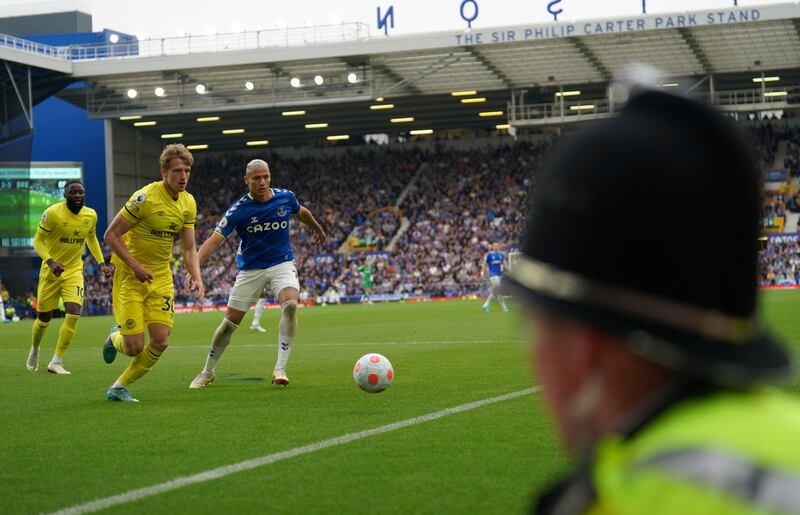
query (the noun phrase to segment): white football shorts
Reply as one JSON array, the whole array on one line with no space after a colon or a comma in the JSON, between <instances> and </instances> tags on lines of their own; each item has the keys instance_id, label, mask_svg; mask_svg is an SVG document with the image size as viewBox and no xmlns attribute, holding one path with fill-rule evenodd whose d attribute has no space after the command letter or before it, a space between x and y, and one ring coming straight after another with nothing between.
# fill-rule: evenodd
<instances>
[{"instance_id":1,"label":"white football shorts","mask_svg":"<svg viewBox=\"0 0 800 515\"><path fill-rule=\"evenodd\" d=\"M501 284L501 276L490 276L489 281L491 287L495 289L499 288Z\"/></svg>"},{"instance_id":2,"label":"white football shorts","mask_svg":"<svg viewBox=\"0 0 800 515\"><path fill-rule=\"evenodd\" d=\"M258 269L240 270L236 277L235 283L229 294L228 306L239 311L247 311L258 299L265 288L270 288L276 300L281 291L286 288L293 288L299 291L299 282L294 262L285 262L266 269Z\"/></svg>"}]
</instances>

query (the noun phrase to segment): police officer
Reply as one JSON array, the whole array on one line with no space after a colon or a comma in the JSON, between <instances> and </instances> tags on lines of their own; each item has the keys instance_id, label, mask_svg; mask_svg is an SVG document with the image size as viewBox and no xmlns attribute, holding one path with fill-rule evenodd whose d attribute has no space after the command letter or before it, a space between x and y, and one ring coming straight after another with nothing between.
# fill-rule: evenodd
<instances>
[{"instance_id":1,"label":"police officer","mask_svg":"<svg viewBox=\"0 0 800 515\"><path fill-rule=\"evenodd\" d=\"M576 472L537 499L536 514L731 514L800 513L800 402L767 385L790 376L792 367L787 351L760 325L756 310L760 185L755 162L734 124L710 108L681 97L653 91L636 94L619 116L580 131L564 143L539 181L521 256L503 285L526 306L525 317L532 330L534 360L545 396L566 447L580 459Z\"/></svg>"}]
</instances>

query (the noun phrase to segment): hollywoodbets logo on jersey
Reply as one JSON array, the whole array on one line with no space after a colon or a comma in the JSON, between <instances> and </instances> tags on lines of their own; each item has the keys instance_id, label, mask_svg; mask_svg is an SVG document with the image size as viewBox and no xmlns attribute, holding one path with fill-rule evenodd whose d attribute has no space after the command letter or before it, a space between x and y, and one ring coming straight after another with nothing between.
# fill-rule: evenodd
<instances>
[{"instance_id":1,"label":"hollywoodbets logo on jersey","mask_svg":"<svg viewBox=\"0 0 800 515\"><path fill-rule=\"evenodd\" d=\"M81 231L77 230L72 230L73 237L63 236L59 238L59 242L63 244L72 244L83 245L85 242L85 237L82 237Z\"/></svg>"},{"instance_id":2,"label":"hollywoodbets logo on jersey","mask_svg":"<svg viewBox=\"0 0 800 515\"><path fill-rule=\"evenodd\" d=\"M163 230L151 229L150 234L157 237L162 238L171 238L173 239L178 236L178 225L174 222L170 222L169 225L168 230Z\"/></svg>"},{"instance_id":3,"label":"hollywoodbets logo on jersey","mask_svg":"<svg viewBox=\"0 0 800 515\"><path fill-rule=\"evenodd\" d=\"M166 230L161 230L151 229L150 234L156 237L163 238L169 238L173 239L178 236L177 232ZM174 224L170 224L170 229L176 228L178 227Z\"/></svg>"}]
</instances>

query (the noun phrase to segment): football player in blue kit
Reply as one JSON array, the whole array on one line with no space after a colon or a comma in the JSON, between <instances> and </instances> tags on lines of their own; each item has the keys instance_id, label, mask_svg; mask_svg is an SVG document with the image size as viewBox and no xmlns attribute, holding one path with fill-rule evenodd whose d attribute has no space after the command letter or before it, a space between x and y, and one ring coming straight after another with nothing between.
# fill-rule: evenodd
<instances>
[{"instance_id":1,"label":"football player in blue kit","mask_svg":"<svg viewBox=\"0 0 800 515\"><path fill-rule=\"evenodd\" d=\"M299 285L288 229L291 217L294 216L314 231L314 242L322 246L326 237L325 232L308 209L301 206L292 191L270 187L271 178L268 163L256 158L247 164L244 180L248 187L248 192L232 205L218 223L213 233L203 244L197 253L201 266L218 246L235 230L241 239L238 259L240 268L230 293L225 317L215 331L204 368L190 384L189 388L203 388L212 382L216 365L246 313L266 287L270 288L281 306L281 318L279 326L278 354L272 377L272 383L286 386L289 382L285 370L291 347L297 328L296 312L299 293Z\"/></svg>"},{"instance_id":2,"label":"football player in blue kit","mask_svg":"<svg viewBox=\"0 0 800 515\"><path fill-rule=\"evenodd\" d=\"M497 299L504 312L508 312L503 295L500 293L499 288L505 264L505 254L499 251L499 245L495 242L491 247L491 252L487 253L484 262L484 275L488 272L489 278L489 293L483 306L483 310L488 312L490 308L490 304L493 298Z\"/></svg>"}]
</instances>

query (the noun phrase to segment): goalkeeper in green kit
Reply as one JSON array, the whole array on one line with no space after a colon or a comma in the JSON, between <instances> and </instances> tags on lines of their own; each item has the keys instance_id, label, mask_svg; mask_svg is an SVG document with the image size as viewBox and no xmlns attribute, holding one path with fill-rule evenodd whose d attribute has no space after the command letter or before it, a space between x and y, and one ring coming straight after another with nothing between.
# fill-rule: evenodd
<instances>
[{"instance_id":1,"label":"goalkeeper in green kit","mask_svg":"<svg viewBox=\"0 0 800 515\"><path fill-rule=\"evenodd\" d=\"M362 278L362 285L364 292L361 299L362 303L372 304L371 293L373 286L373 270L372 266L369 262L365 261L363 265L359 266L356 271Z\"/></svg>"}]
</instances>

